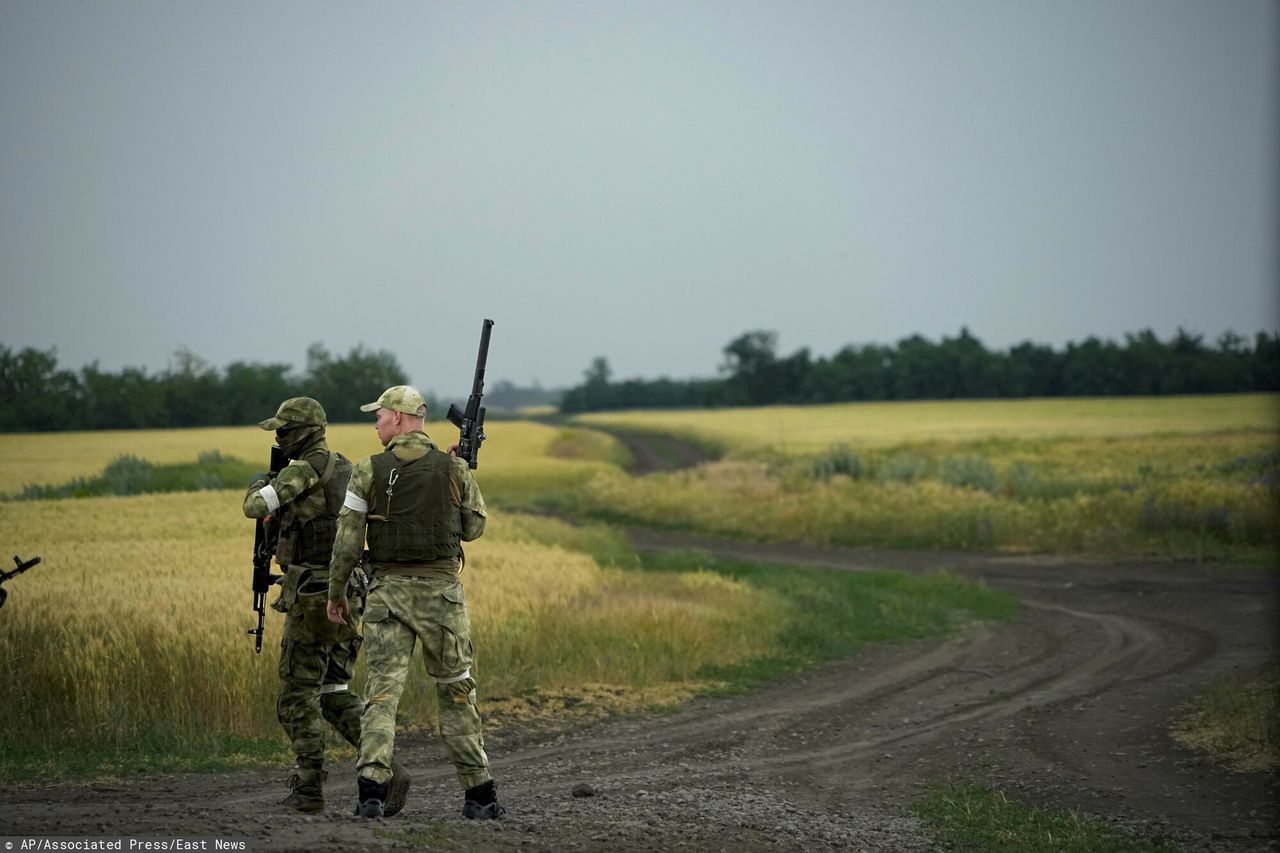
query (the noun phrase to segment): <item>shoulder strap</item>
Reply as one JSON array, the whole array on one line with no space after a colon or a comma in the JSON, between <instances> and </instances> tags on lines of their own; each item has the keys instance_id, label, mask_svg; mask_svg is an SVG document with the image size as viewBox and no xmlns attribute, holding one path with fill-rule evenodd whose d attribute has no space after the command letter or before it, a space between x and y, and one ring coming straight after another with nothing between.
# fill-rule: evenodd
<instances>
[{"instance_id":1,"label":"shoulder strap","mask_svg":"<svg viewBox=\"0 0 1280 853\"><path fill-rule=\"evenodd\" d=\"M314 460L310 459L306 460L319 477L319 479L306 488L295 497L295 501L301 500L326 484L332 475L337 460L335 452L329 451L326 454L326 462L322 470L316 464Z\"/></svg>"}]
</instances>

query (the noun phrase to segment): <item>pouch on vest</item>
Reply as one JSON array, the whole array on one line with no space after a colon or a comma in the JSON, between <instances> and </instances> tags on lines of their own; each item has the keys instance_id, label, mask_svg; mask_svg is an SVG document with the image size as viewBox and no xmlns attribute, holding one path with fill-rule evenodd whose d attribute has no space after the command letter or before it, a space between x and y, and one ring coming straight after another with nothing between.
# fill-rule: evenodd
<instances>
[{"instance_id":1,"label":"pouch on vest","mask_svg":"<svg viewBox=\"0 0 1280 853\"><path fill-rule=\"evenodd\" d=\"M309 571L303 567L295 565L288 567L283 578L279 583L280 593L271 605L272 609L286 614L297 600L299 587L303 573Z\"/></svg>"}]
</instances>

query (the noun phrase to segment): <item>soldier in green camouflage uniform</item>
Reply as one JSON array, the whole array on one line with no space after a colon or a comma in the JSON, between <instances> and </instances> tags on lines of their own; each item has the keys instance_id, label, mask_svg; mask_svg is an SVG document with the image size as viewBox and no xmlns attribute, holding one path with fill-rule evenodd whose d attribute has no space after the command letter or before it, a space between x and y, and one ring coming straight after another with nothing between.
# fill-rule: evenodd
<instances>
[{"instance_id":1,"label":"soldier in green camouflage uniform","mask_svg":"<svg viewBox=\"0 0 1280 853\"><path fill-rule=\"evenodd\" d=\"M328 448L325 438L326 417L321 405L312 398L298 397L283 401L275 416L259 423L264 430L274 430L279 447L291 462L272 479L266 474L256 475L244 499L243 512L248 518L273 518L279 534L275 556L284 571L280 594L271 607L286 614L279 667L281 685L277 703L278 718L291 740L298 767L290 780L291 793L282 803L303 812L323 811L325 720L356 748L360 745L363 699L349 687L362 637L352 625L338 626L326 619L325 606L329 582L328 567L336 525L352 466L346 458ZM363 600L364 573L353 573L351 599L358 613ZM402 778L397 786L399 808L407 792L408 777L399 766Z\"/></svg>"},{"instance_id":2,"label":"soldier in green camouflage uniform","mask_svg":"<svg viewBox=\"0 0 1280 853\"><path fill-rule=\"evenodd\" d=\"M349 622L351 606L344 592L367 534L372 563L370 587L364 617L368 700L362 720L363 733L358 763L359 813L369 818L383 815L388 793L397 708L416 643L421 641L426 672L435 681L441 737L464 793L463 817L487 819L502 816L484 747L481 720L477 708L468 612L459 576L462 565L461 542L474 540L483 534L487 517L484 501L467 464L451 452L442 452L423 431L426 406L418 390L397 385L361 410L377 412L376 431L386 451L359 462L353 471L339 519L330 570L328 615L334 622Z\"/></svg>"}]
</instances>

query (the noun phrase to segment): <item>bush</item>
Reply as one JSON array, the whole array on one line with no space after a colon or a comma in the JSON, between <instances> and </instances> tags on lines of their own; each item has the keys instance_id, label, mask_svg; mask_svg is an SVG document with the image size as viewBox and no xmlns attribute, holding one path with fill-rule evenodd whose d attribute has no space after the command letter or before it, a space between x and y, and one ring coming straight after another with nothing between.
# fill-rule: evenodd
<instances>
[{"instance_id":1,"label":"bush","mask_svg":"<svg viewBox=\"0 0 1280 853\"><path fill-rule=\"evenodd\" d=\"M990 493L996 493L999 483L994 465L987 458L975 456L947 457L942 463L938 476L943 483L962 488L971 488Z\"/></svg>"},{"instance_id":2,"label":"bush","mask_svg":"<svg viewBox=\"0 0 1280 853\"><path fill-rule=\"evenodd\" d=\"M928 462L924 457L916 453L904 452L895 455L886 460L879 473L879 479L887 481L910 483L924 476L928 468Z\"/></svg>"},{"instance_id":3,"label":"bush","mask_svg":"<svg viewBox=\"0 0 1280 853\"><path fill-rule=\"evenodd\" d=\"M96 494L127 495L141 494L149 490L154 467L151 463L129 454L115 458L104 470L100 479L103 489Z\"/></svg>"},{"instance_id":4,"label":"bush","mask_svg":"<svg viewBox=\"0 0 1280 853\"><path fill-rule=\"evenodd\" d=\"M1091 489L1083 481L1056 476L1040 468L1023 461L1018 461L1010 469L1007 476L1007 490L1010 497L1016 500L1055 500L1074 497L1099 490L1097 488Z\"/></svg>"},{"instance_id":5,"label":"bush","mask_svg":"<svg viewBox=\"0 0 1280 853\"><path fill-rule=\"evenodd\" d=\"M865 466L860 456L847 446L840 445L832 447L828 453L814 460L809 468L812 476L818 479L827 479L840 473L854 479L862 477L865 471Z\"/></svg>"}]
</instances>

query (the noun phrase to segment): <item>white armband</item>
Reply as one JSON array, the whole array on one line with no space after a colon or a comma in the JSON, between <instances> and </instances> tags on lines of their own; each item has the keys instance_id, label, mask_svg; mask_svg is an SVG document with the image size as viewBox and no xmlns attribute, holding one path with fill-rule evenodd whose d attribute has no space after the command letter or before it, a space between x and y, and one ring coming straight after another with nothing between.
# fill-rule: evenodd
<instances>
[{"instance_id":1,"label":"white armband","mask_svg":"<svg viewBox=\"0 0 1280 853\"><path fill-rule=\"evenodd\" d=\"M266 485L260 489L259 493L266 503L268 512L273 512L280 507L280 502L276 491L272 485Z\"/></svg>"},{"instance_id":2,"label":"white armband","mask_svg":"<svg viewBox=\"0 0 1280 853\"><path fill-rule=\"evenodd\" d=\"M432 678L438 684L450 684L459 682L471 677L469 669L465 670L459 675L447 678Z\"/></svg>"},{"instance_id":3,"label":"white armband","mask_svg":"<svg viewBox=\"0 0 1280 853\"><path fill-rule=\"evenodd\" d=\"M368 513L368 502L351 491L347 491L345 497L343 506L357 512L364 513Z\"/></svg>"}]
</instances>

